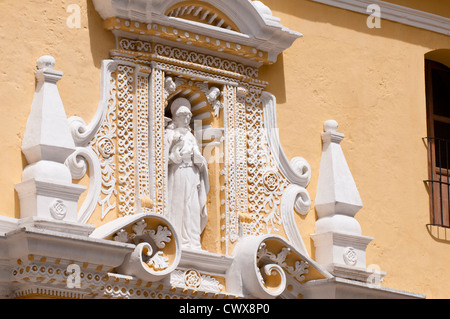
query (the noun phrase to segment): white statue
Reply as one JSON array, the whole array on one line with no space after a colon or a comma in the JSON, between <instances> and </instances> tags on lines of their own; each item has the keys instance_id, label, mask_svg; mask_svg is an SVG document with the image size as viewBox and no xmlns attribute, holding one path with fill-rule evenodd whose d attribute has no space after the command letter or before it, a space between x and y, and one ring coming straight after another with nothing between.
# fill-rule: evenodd
<instances>
[{"instance_id":1,"label":"white statue","mask_svg":"<svg viewBox=\"0 0 450 319\"><path fill-rule=\"evenodd\" d=\"M212 106L214 110L214 115L217 117L219 117L220 110L223 109L223 105L219 100L219 98L221 94L220 90L216 87L211 87L211 89L207 92L206 96L208 100Z\"/></svg>"},{"instance_id":2,"label":"white statue","mask_svg":"<svg viewBox=\"0 0 450 319\"><path fill-rule=\"evenodd\" d=\"M209 190L209 186L207 162L201 153L196 139L192 133L189 126L192 115L190 102L184 98L177 98L171 103L172 122L167 126L166 137L166 146L168 150L168 217L180 237L181 241L183 247L194 249L201 249L200 237L206 225L207 219L206 201Z\"/></svg>"}]
</instances>

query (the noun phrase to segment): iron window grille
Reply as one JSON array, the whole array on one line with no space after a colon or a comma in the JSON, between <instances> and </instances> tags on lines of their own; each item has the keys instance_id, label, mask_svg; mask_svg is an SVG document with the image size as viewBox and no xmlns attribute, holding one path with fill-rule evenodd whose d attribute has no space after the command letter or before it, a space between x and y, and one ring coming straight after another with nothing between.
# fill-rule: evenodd
<instances>
[{"instance_id":1,"label":"iron window grille","mask_svg":"<svg viewBox=\"0 0 450 319\"><path fill-rule=\"evenodd\" d=\"M450 194L450 141L444 139L432 137L424 138L427 144L428 152L429 179L425 181L428 186L428 188L430 199L430 225L445 227L450 228L450 208L449 204Z\"/></svg>"}]
</instances>

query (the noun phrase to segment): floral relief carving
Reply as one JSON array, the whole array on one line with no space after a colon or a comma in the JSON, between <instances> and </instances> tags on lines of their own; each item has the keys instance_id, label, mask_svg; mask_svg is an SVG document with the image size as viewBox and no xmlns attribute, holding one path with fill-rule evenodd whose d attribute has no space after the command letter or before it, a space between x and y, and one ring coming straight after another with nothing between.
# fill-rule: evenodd
<instances>
[{"instance_id":1,"label":"floral relief carving","mask_svg":"<svg viewBox=\"0 0 450 319\"><path fill-rule=\"evenodd\" d=\"M348 247L344 249L343 256L344 261L347 265L351 266L355 266L358 260L358 258L356 250L352 247Z\"/></svg>"},{"instance_id":2,"label":"floral relief carving","mask_svg":"<svg viewBox=\"0 0 450 319\"><path fill-rule=\"evenodd\" d=\"M162 252L161 251L157 251L154 256L150 258L147 262L147 265L151 267L155 270L163 270L168 268L169 266L169 258L164 256Z\"/></svg>"},{"instance_id":3,"label":"floral relief carving","mask_svg":"<svg viewBox=\"0 0 450 319\"><path fill-rule=\"evenodd\" d=\"M195 269L189 269L185 270L176 270L172 273L171 278L171 284L179 287L183 287L213 292L221 292L224 287L217 279L211 276L202 274Z\"/></svg>"},{"instance_id":4,"label":"floral relief carving","mask_svg":"<svg viewBox=\"0 0 450 319\"><path fill-rule=\"evenodd\" d=\"M102 178L102 190L99 197L98 202L101 207L102 211L101 215L102 219L111 211L116 207L116 203L113 199L113 196L117 195L116 182L117 180L115 171L116 167L115 159L116 153L115 144L117 128L116 119L117 119L116 110L116 95L117 91L116 86L116 81L112 76L110 82L111 89L109 93L110 94L110 98L107 112L100 129L90 144L91 148L99 155Z\"/></svg>"},{"instance_id":5,"label":"floral relief carving","mask_svg":"<svg viewBox=\"0 0 450 319\"><path fill-rule=\"evenodd\" d=\"M158 226L157 230L149 230L149 235L154 241L157 247L161 249L165 247L167 243L171 241L171 235L172 235L170 231L167 227L159 226Z\"/></svg>"},{"instance_id":6,"label":"floral relief carving","mask_svg":"<svg viewBox=\"0 0 450 319\"><path fill-rule=\"evenodd\" d=\"M143 218L132 226L132 233L127 232L125 229L121 229L114 237L114 241L125 242L131 242L138 244L144 241L149 242L155 246L155 248L161 249L165 248L166 244L172 242L172 233L168 227L160 225L155 229L148 229L147 224ZM143 249L144 260L148 266L150 266L155 270L162 270L166 269L170 266L169 262L169 258L164 255L163 251L158 251L154 252L152 246L148 246L147 249Z\"/></svg>"},{"instance_id":7,"label":"floral relief carving","mask_svg":"<svg viewBox=\"0 0 450 319\"><path fill-rule=\"evenodd\" d=\"M166 226L159 225L156 230L147 228L147 224L143 218L132 226L133 233L129 233L123 229L118 232L114 238L115 241L126 242L132 241L137 242L143 238L141 237L148 235L153 241L157 247L161 249L165 247L166 243L170 243L172 234L169 228Z\"/></svg>"},{"instance_id":8,"label":"floral relief carving","mask_svg":"<svg viewBox=\"0 0 450 319\"><path fill-rule=\"evenodd\" d=\"M184 274L184 278L185 284L187 287L196 288L200 287L201 283L202 283L202 279L200 275L197 270L189 269L191 270L187 270Z\"/></svg>"},{"instance_id":9,"label":"floral relief carving","mask_svg":"<svg viewBox=\"0 0 450 319\"><path fill-rule=\"evenodd\" d=\"M59 200L55 200L49 208L50 212L52 217L58 220L63 220L67 213L67 208L64 202L64 201L57 199Z\"/></svg>"},{"instance_id":10,"label":"floral relief carving","mask_svg":"<svg viewBox=\"0 0 450 319\"><path fill-rule=\"evenodd\" d=\"M114 144L110 138L105 136L104 136L98 141L97 148L98 152L104 157L102 158L108 159L114 155L115 153L115 148Z\"/></svg>"},{"instance_id":11,"label":"floral relief carving","mask_svg":"<svg viewBox=\"0 0 450 319\"><path fill-rule=\"evenodd\" d=\"M263 177L263 181L264 185L268 191L275 191L279 186L279 179L277 175L274 171L270 170L266 172Z\"/></svg>"},{"instance_id":12,"label":"floral relief carving","mask_svg":"<svg viewBox=\"0 0 450 319\"><path fill-rule=\"evenodd\" d=\"M253 221L247 228L250 233L254 235L269 234L274 232L278 232L282 223L280 209L281 199L284 190L288 184L287 180L279 171L268 145L268 137L265 132L263 111L261 105L261 100L262 88L254 86L249 86L247 90L246 103L246 124L248 139L248 173L249 211L253 217Z\"/></svg>"},{"instance_id":13,"label":"floral relief carving","mask_svg":"<svg viewBox=\"0 0 450 319\"><path fill-rule=\"evenodd\" d=\"M292 253L291 249L287 247L283 247L280 252L276 254L270 251L265 243L262 243L258 251L257 256L258 262L264 262L264 260L272 262L280 266L284 269L298 281L301 282L305 280L305 276L309 271L308 269L309 265L307 261L299 260L295 261L294 266L289 266L286 261L287 257Z\"/></svg>"}]
</instances>

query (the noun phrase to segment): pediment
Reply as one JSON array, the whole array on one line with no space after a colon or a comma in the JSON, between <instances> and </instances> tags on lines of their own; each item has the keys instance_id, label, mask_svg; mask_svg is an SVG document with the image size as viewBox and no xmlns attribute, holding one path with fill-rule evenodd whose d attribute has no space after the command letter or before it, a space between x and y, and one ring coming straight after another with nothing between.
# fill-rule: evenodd
<instances>
[{"instance_id":1,"label":"pediment","mask_svg":"<svg viewBox=\"0 0 450 319\"><path fill-rule=\"evenodd\" d=\"M252 65L272 64L276 61L279 54L292 45L295 40L302 36L300 33L290 30L280 23L280 19L273 16L271 10L260 1L238 0L218 1L220 0L201 1L158 0L94 0L94 6L104 20L106 28L117 34L132 34L137 38L150 41L155 38L161 38L184 48L193 47L208 52L214 52L225 57L237 59Z\"/></svg>"}]
</instances>

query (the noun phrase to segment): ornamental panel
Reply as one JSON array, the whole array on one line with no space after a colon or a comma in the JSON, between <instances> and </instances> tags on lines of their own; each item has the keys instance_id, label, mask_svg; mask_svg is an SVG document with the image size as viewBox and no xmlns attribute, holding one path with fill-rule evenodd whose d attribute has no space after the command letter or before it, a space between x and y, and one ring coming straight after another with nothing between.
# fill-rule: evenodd
<instances>
[{"instance_id":1,"label":"ornamental panel","mask_svg":"<svg viewBox=\"0 0 450 319\"><path fill-rule=\"evenodd\" d=\"M197 236L203 236L203 249L212 249L216 253L230 254L239 238L250 235L276 234L289 237L302 252L306 252L293 218L294 207L301 213L306 213L310 206L309 196L305 188L309 180L309 167L305 160L301 169L305 178L299 178L295 167L286 161L276 133L275 102L267 98L268 93L263 90L267 83L258 79L258 67L251 55L223 55L224 50L212 50L207 46L202 48L181 46L183 40L171 42L163 39L162 26L155 22L146 26L118 16L114 21L117 26L111 29L112 17L105 21L105 27L116 33L117 47L111 51L111 64L115 65L114 69L105 67L103 71L103 86L107 89L99 106L100 113L90 135L85 137L79 144L84 153L97 156L90 162L94 176L97 171L99 176L90 190L82 220L86 222L91 218L104 220L108 214L112 214L108 220L140 213L155 213L172 219L176 229L187 239L197 226ZM192 159L174 170L173 156L182 158L174 152L182 141L184 146L178 149L186 151L187 136L193 136L205 165L197 165ZM181 129L171 111L172 104L180 97L188 101L189 117L185 132L180 135ZM177 222L195 206L203 207L204 202L202 225L195 226L197 222ZM192 195L190 189L199 188L195 181L201 169L205 170L205 200L200 191ZM190 15L189 8L180 4L167 11L173 17ZM80 121L73 118L71 122L74 136L80 133ZM289 196L287 190L291 184L297 185L300 190ZM178 205L187 211L181 215L170 212ZM230 48L230 42L216 41L219 48ZM152 33L148 38L143 30L138 38L135 33L143 28ZM194 172L193 177L183 179L188 169ZM188 190L182 190L180 184L192 183ZM175 202L179 199L184 202L179 205ZM177 194L172 194L175 184ZM192 202L192 196L199 198ZM167 25L164 32L169 32Z\"/></svg>"}]
</instances>

